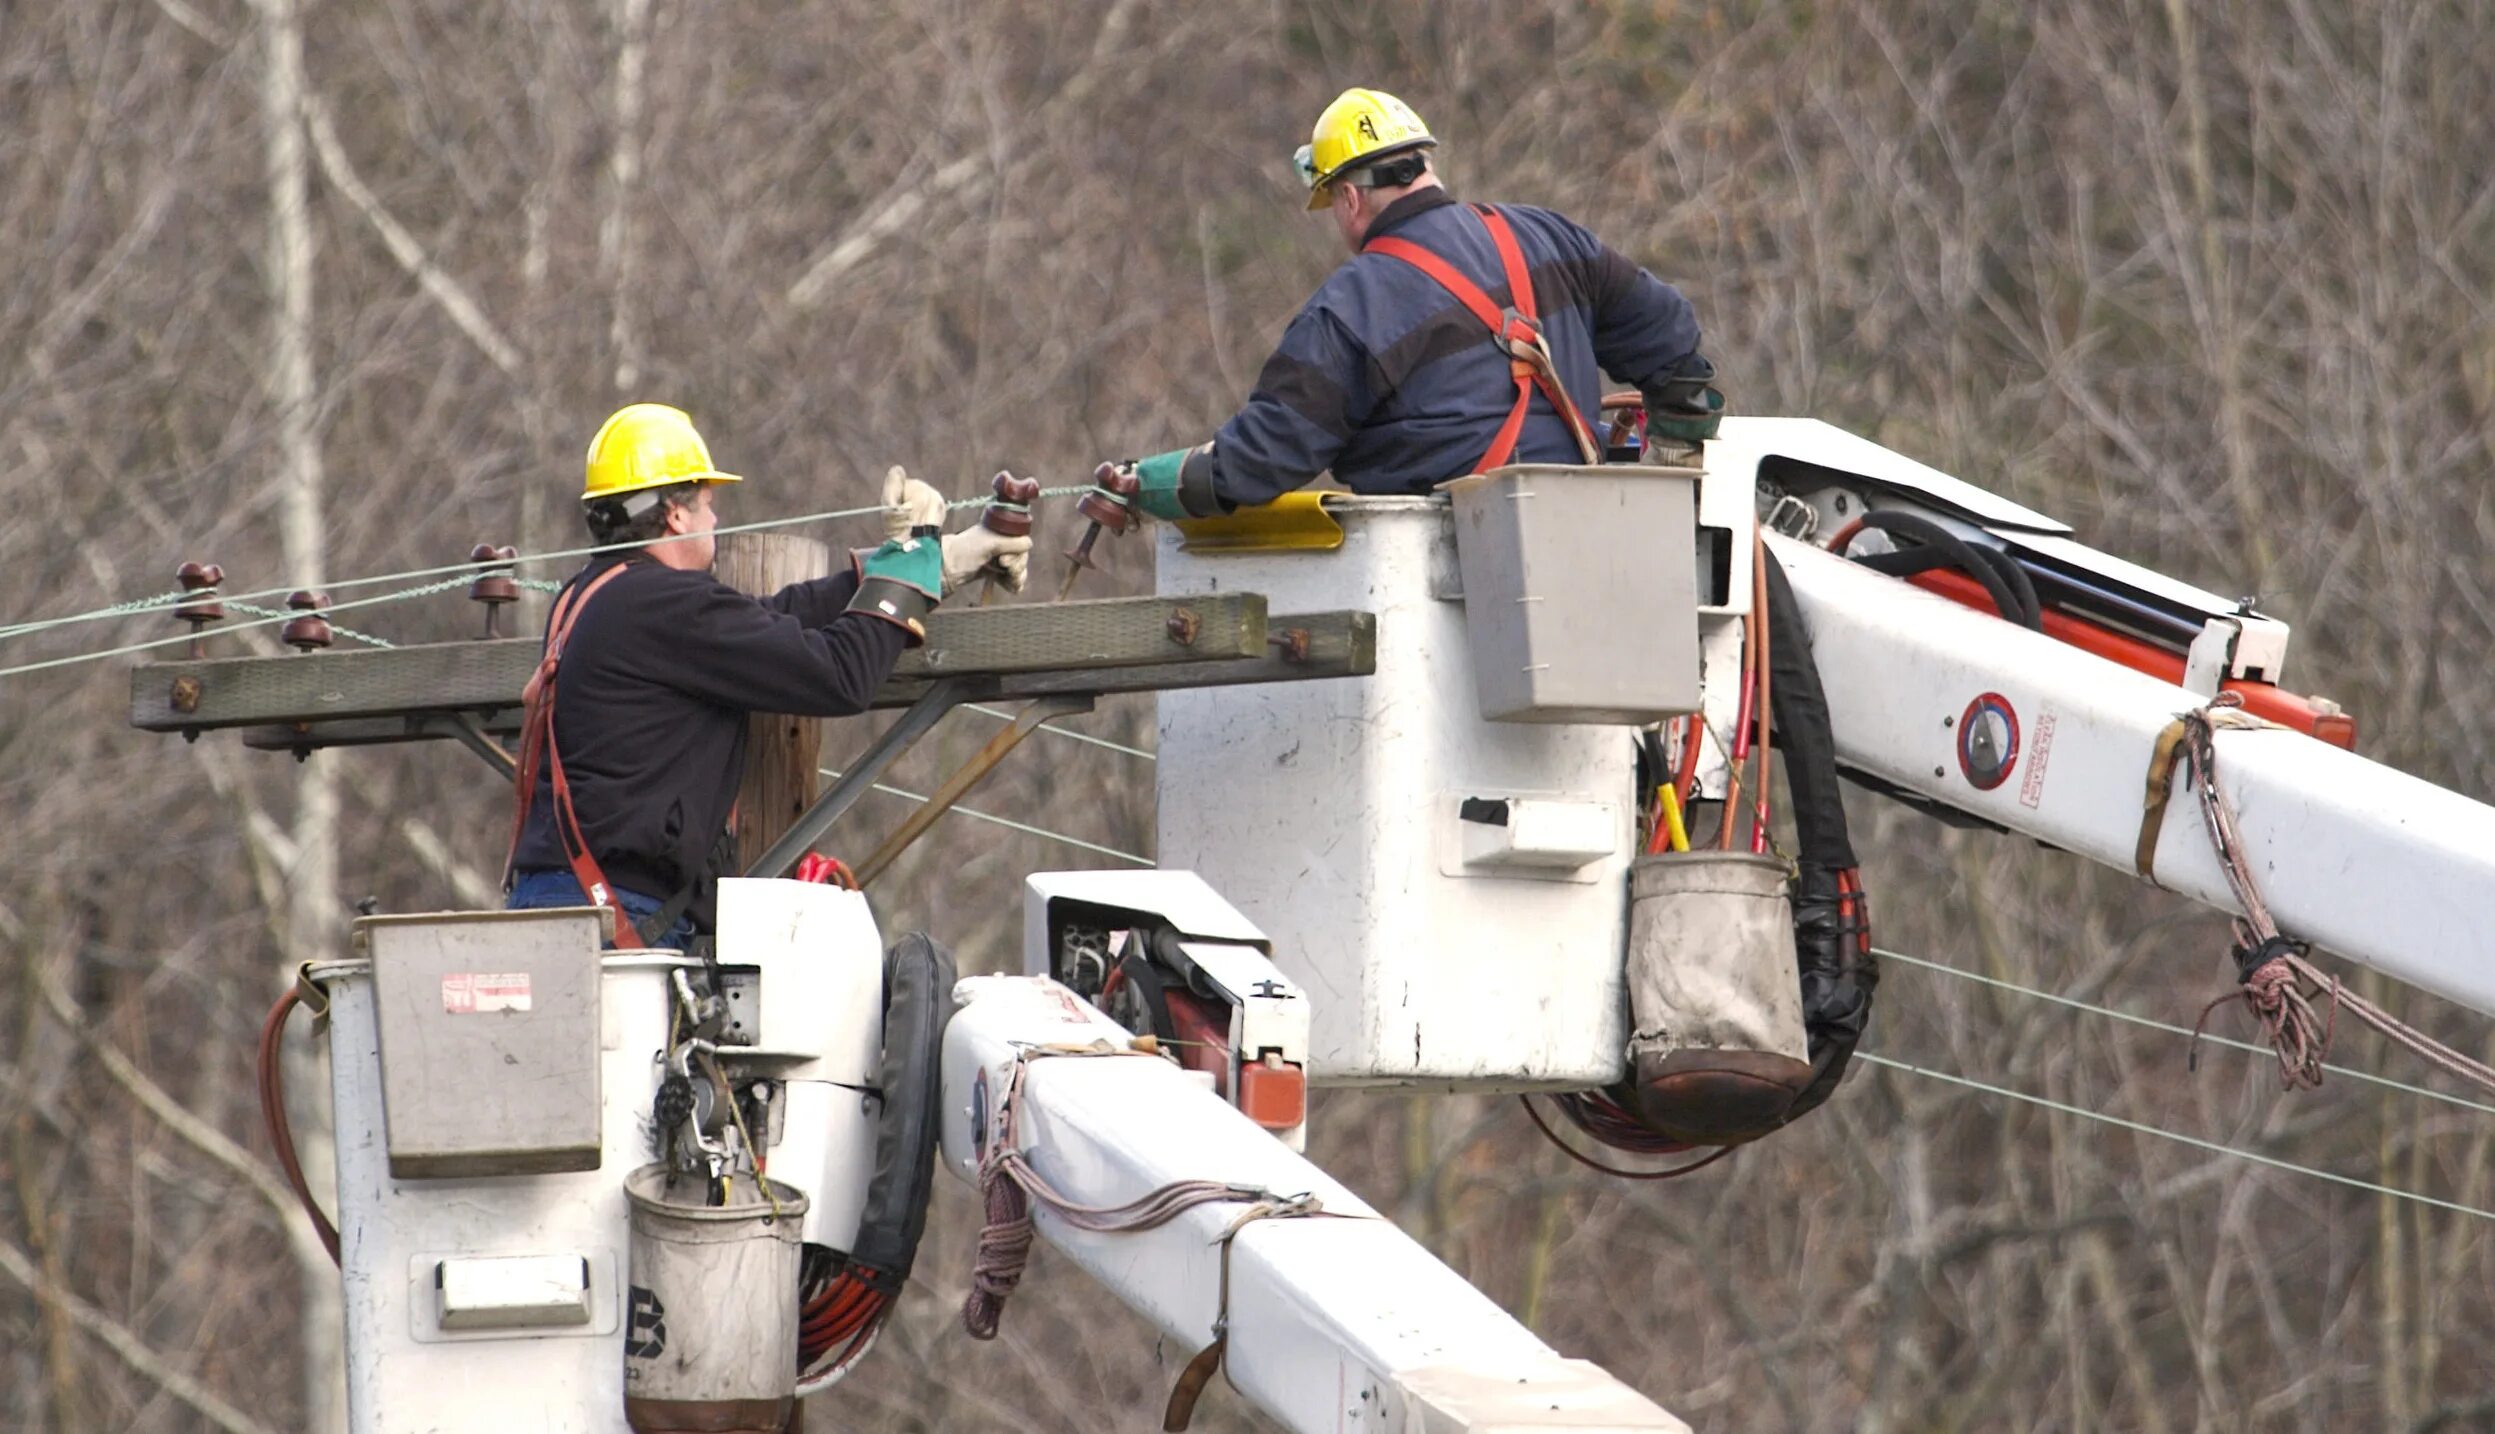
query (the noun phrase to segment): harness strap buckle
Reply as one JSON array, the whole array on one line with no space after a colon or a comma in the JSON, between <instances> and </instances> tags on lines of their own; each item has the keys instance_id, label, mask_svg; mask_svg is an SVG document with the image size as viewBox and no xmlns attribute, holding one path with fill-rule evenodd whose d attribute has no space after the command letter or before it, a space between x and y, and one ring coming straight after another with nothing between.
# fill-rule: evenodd
<instances>
[{"instance_id":1,"label":"harness strap buckle","mask_svg":"<svg viewBox=\"0 0 2495 1434\"><path fill-rule=\"evenodd\" d=\"M1512 358L1521 358L1520 349L1548 358L1548 346L1539 320L1512 306L1503 311L1501 324L1494 336L1494 341L1501 350Z\"/></svg>"}]
</instances>

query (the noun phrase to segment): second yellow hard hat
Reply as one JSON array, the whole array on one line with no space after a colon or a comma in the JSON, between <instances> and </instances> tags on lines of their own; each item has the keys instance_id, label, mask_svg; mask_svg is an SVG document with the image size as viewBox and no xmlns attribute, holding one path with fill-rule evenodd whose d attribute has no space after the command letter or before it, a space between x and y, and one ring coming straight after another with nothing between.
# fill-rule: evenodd
<instances>
[{"instance_id":1,"label":"second yellow hard hat","mask_svg":"<svg viewBox=\"0 0 2495 1434\"><path fill-rule=\"evenodd\" d=\"M1302 148L1294 159L1303 180L1310 186L1309 210L1321 210L1332 204L1331 182L1347 171L1411 150L1434 147L1437 143L1418 114L1397 97L1375 89L1351 88L1342 93L1318 116L1309 145Z\"/></svg>"}]
</instances>

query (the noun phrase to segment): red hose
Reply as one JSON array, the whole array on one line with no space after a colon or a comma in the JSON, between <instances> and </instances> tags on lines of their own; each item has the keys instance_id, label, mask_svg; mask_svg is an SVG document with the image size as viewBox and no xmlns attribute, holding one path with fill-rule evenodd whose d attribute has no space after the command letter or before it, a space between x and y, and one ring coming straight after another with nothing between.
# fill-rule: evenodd
<instances>
[{"instance_id":1,"label":"red hose","mask_svg":"<svg viewBox=\"0 0 2495 1434\"><path fill-rule=\"evenodd\" d=\"M293 1008L300 1003L298 990L290 986L271 1009L260 1034L257 1058L258 1087L264 1121L280 1167L333 1263L342 1265L340 1240L336 1227L319 1207L301 1170L285 1109L280 1058L282 1033Z\"/></svg>"},{"instance_id":2,"label":"red hose","mask_svg":"<svg viewBox=\"0 0 2495 1434\"><path fill-rule=\"evenodd\" d=\"M1754 537L1753 611L1745 625L1739 702L1730 757L1730 771L1716 841L1717 849L1729 851L1738 825L1742 803L1744 771L1749 757L1754 716L1758 711L1759 688L1765 678L1764 649L1766 618L1763 602L1755 595L1763 583L1763 574L1756 565L1763 560L1763 540Z\"/></svg>"},{"instance_id":3,"label":"red hose","mask_svg":"<svg viewBox=\"0 0 2495 1434\"><path fill-rule=\"evenodd\" d=\"M1773 560L1764 545L1763 530L1754 530L1753 613L1758 639L1754 710L1758 764L1754 792L1755 813L1751 845L1752 854L1764 854L1769 840L1771 771L1770 730L1772 711L1772 633L1768 620L1768 590L1765 564Z\"/></svg>"}]
</instances>

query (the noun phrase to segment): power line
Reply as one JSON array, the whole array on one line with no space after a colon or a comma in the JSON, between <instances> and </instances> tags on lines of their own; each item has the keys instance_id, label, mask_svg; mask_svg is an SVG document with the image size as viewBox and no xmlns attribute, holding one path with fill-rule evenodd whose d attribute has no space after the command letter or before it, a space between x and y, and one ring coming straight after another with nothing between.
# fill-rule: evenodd
<instances>
[{"instance_id":1,"label":"power line","mask_svg":"<svg viewBox=\"0 0 2495 1434\"><path fill-rule=\"evenodd\" d=\"M0 638L226 597L216 588L160 594L75 614L0 626ZM310 588L332 592L454 573L473 575L504 563L463 561L392 573L312 583ZM750 531L883 512L879 506L827 511L713 529L712 535ZM520 555L508 561L513 564L551 561L646 545L621 543ZM227 601L287 596L300 588L288 586L232 594ZM963 505L987 503L989 499L963 500Z\"/></svg>"},{"instance_id":2,"label":"power line","mask_svg":"<svg viewBox=\"0 0 2495 1434\"><path fill-rule=\"evenodd\" d=\"M2149 1125L1967 1077L1860 1050L1855 1058L1881 1066L2223 1155L2369 1192L2488 1220L2495 1220L2493 1211L2404 1190ZM1876 954L1924 969L1962 977L2104 1016L2188 1036L2189 1029L1994 979L1894 951L1880 950ZM1158 866L1154 860L1039 827L956 806L950 811L1146 866ZM2333 1066L2328 1068L2345 1076L2493 1114L2495 1108L2359 1071ZM928 797L878 783L877 791L923 804ZM2204 1037L2236 1049L2261 1054L2264 1048L2223 1038ZM822 775L837 779L839 771L823 768Z\"/></svg>"},{"instance_id":3,"label":"power line","mask_svg":"<svg viewBox=\"0 0 2495 1434\"><path fill-rule=\"evenodd\" d=\"M1056 841L1146 867L1158 866L1153 858L1124 851L1063 833L1023 823L989 813L957 805L948 809L945 815L959 815L994 824L1023 833ZM880 783L873 783L873 791L923 804L931 797ZM819 768L819 776L836 779L843 775L838 769Z\"/></svg>"},{"instance_id":4,"label":"power line","mask_svg":"<svg viewBox=\"0 0 2495 1434\"><path fill-rule=\"evenodd\" d=\"M1048 734L1108 749L1136 757L1146 761L1157 761L1157 756L1153 751L1120 743L1109 739L1066 729L1051 724L1038 729ZM962 709L994 719L1009 722L1015 720L1015 714L978 704L964 703Z\"/></svg>"},{"instance_id":5,"label":"power line","mask_svg":"<svg viewBox=\"0 0 2495 1434\"><path fill-rule=\"evenodd\" d=\"M331 592L413 578L450 574L458 576L379 596L329 604L320 610L327 613L428 595L460 586L479 573L500 566L560 560L705 536L714 537L882 513L883 506L839 509L720 527L701 534L643 542L599 545L524 555L509 560L483 563L470 561L314 585ZM247 599L287 595L299 589L283 586L226 596L213 589L139 599L79 614L0 627L0 639L88 621L146 613L195 602L222 600L242 609ZM0 668L0 677L95 661L193 641L188 634L48 660ZM229 625L221 631L237 631L292 620L292 614ZM993 502L991 496L950 501L947 509L982 508ZM1042 489L1043 499L1088 491L1089 484Z\"/></svg>"},{"instance_id":6,"label":"power line","mask_svg":"<svg viewBox=\"0 0 2495 1434\"><path fill-rule=\"evenodd\" d=\"M2111 1125L2125 1130L2353 1188L2487 1220L2495 1220L2494 1211L2408 1191L2153 1126L1952 1073L1935 1070L1858 1050L1855 1059L1987 1094L2011 1099L2087 1120Z\"/></svg>"},{"instance_id":7,"label":"power line","mask_svg":"<svg viewBox=\"0 0 2495 1434\"><path fill-rule=\"evenodd\" d=\"M115 648L0 668L0 678L92 661L193 642L193 635L182 635L138 642ZM319 611L331 613L395 602L448 590L462 585L471 579L463 576L398 592L328 605ZM284 623L299 615L288 613L225 625L224 631L239 631Z\"/></svg>"},{"instance_id":8,"label":"power line","mask_svg":"<svg viewBox=\"0 0 2495 1434\"><path fill-rule=\"evenodd\" d=\"M2123 1022L2188 1037L2195 1033L2190 1028L2111 1008L1886 949L1875 949L1875 956ZM2455 1105L2484 1114L2495 1115L2495 1106L2344 1066L2325 1064L2323 1068L2331 1074ZM2270 1055L2267 1047L2225 1037L2203 1033L2201 1040L2252 1054Z\"/></svg>"}]
</instances>

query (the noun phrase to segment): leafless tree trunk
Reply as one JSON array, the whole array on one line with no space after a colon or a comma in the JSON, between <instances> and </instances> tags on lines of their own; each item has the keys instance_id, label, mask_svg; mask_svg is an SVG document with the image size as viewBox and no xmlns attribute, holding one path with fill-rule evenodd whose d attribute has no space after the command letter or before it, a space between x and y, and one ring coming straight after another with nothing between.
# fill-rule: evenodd
<instances>
[{"instance_id":1,"label":"leafless tree trunk","mask_svg":"<svg viewBox=\"0 0 2495 1434\"><path fill-rule=\"evenodd\" d=\"M607 212L600 231L600 262L609 281L612 307L609 339L615 392L627 396L639 386L643 361L641 311L635 206L639 202L647 67L654 0L613 0L618 46L614 70Z\"/></svg>"},{"instance_id":2,"label":"leafless tree trunk","mask_svg":"<svg viewBox=\"0 0 2495 1434\"><path fill-rule=\"evenodd\" d=\"M270 215L267 275L272 307L267 385L279 432L280 524L285 567L293 581L309 589L326 580L327 540L323 514L323 471L312 337L315 273L305 116L308 93L296 0L258 0L266 52L262 88ZM340 807L332 754L320 754L303 763L297 779L295 813L288 840L286 925L281 980L299 964L329 954L339 934L337 844ZM343 1307L337 1271L324 1260L298 1258L306 1431L334 1434L345 1429ZM309 1095L324 1088L325 1065L314 1044L291 1042L283 1070L297 1093L290 1107L313 1190L335 1189L327 1152L331 1131L327 1101Z\"/></svg>"}]
</instances>

